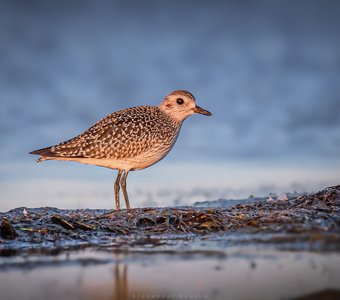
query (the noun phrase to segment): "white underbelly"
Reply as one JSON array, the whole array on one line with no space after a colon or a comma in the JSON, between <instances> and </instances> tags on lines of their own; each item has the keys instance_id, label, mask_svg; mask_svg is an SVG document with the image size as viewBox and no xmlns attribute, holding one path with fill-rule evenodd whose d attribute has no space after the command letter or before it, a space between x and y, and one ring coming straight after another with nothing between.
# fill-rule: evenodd
<instances>
[{"instance_id":1,"label":"white underbelly","mask_svg":"<svg viewBox=\"0 0 340 300\"><path fill-rule=\"evenodd\" d=\"M57 160L77 162L84 164L94 165L113 169L129 171L130 170L140 170L148 167L156 163L163 158L166 154L163 155L155 154L153 155L130 158L122 160L106 159L85 158L59 157L45 157L46 160Z\"/></svg>"}]
</instances>

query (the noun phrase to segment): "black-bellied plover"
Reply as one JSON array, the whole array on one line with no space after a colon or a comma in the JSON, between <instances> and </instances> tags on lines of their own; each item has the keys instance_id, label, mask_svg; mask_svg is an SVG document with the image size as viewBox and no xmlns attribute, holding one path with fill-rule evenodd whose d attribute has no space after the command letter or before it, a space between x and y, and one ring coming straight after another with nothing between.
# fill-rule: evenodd
<instances>
[{"instance_id":1,"label":"black-bellied plover","mask_svg":"<svg viewBox=\"0 0 340 300\"><path fill-rule=\"evenodd\" d=\"M127 209L131 208L130 207L126 185L126 181L129 171L140 170L149 167L164 158L171 149L175 143L183 121L189 116L195 113L211 116L210 112L196 105L195 98L190 92L183 90L178 90L167 95L159 106L144 106L134 107L111 113L107 116L99 121L83 133L71 139L53 146L30 152L30 154L42 155L36 162L47 160L56 160L71 161L105 167L118 170L118 174L114 185L116 209L120 208L119 194L120 186L122 187Z\"/></svg>"}]
</instances>

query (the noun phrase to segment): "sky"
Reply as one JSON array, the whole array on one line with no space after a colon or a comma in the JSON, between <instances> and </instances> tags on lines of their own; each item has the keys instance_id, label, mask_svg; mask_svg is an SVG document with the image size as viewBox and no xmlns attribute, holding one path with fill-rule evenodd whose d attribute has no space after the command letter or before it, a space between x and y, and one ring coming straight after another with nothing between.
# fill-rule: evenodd
<instances>
[{"instance_id":1,"label":"sky","mask_svg":"<svg viewBox=\"0 0 340 300\"><path fill-rule=\"evenodd\" d=\"M109 170L51 161L37 166L29 151L58 143L77 135L109 113L127 107L142 105L158 105L166 94L177 89L186 89L194 94L199 105L214 113L214 117L194 116L186 120L174 149L163 161L149 169L131 175L128 182L137 205L154 205L189 204L196 200L237 197L260 193L292 191L311 191L340 182L340 38L340 3L335 1L80 1L0 1L0 8L0 168L0 209L9 209L18 206L99 206L106 207L111 205L114 174Z\"/></svg>"}]
</instances>

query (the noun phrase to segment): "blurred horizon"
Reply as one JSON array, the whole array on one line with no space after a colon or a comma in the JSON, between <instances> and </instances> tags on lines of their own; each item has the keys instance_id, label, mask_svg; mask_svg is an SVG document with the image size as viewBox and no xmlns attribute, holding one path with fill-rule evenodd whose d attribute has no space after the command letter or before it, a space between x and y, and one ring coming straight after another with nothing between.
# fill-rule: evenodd
<instances>
[{"instance_id":1,"label":"blurred horizon","mask_svg":"<svg viewBox=\"0 0 340 300\"><path fill-rule=\"evenodd\" d=\"M185 121L175 147L164 160L151 168L129 175L128 188L136 196L131 205L188 205L197 200L213 200L218 197L244 197L254 193L283 192L308 192L340 182L340 39L338 31L340 27L340 3L336 1L216 1L212 2L200 1L62 1L0 1L0 34L2 45L0 52L0 180L1 210L22 206L91 206L111 206L114 172L93 167L53 162L36 165L30 151L52 145L76 136L109 113L128 107L142 105L158 105L166 94L177 89L186 89L194 94L199 105L213 112L214 117L194 116ZM165 189L173 192L166 200L158 200L159 193ZM181 190L192 191L193 197L184 192L179 196Z\"/></svg>"}]
</instances>

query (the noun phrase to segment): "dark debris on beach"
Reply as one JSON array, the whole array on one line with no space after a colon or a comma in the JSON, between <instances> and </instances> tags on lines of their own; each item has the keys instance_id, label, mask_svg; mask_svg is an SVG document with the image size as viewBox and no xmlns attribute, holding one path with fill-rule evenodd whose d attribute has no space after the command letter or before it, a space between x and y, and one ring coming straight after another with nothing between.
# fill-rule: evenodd
<instances>
[{"instance_id":1,"label":"dark debris on beach","mask_svg":"<svg viewBox=\"0 0 340 300\"><path fill-rule=\"evenodd\" d=\"M17 250L30 248L57 247L56 245L83 245L104 244L113 238L131 236L161 236L181 234L188 235L208 235L212 233L234 233L247 234L270 233L291 234L296 237L302 234L311 233L310 239L329 241L338 245L340 244L340 185L327 188L315 194L303 195L287 200L276 200L256 201L252 203L240 204L226 208L208 208L186 207L164 208L140 208L120 211L91 209L61 210L54 208L17 208L5 213L0 213L0 253L12 249Z\"/></svg>"}]
</instances>

